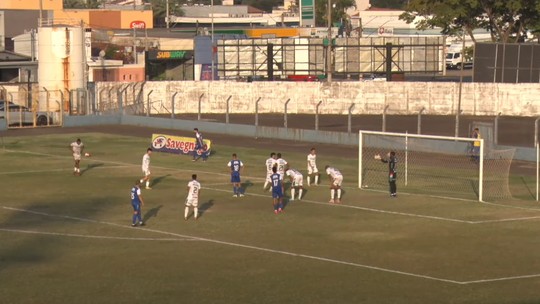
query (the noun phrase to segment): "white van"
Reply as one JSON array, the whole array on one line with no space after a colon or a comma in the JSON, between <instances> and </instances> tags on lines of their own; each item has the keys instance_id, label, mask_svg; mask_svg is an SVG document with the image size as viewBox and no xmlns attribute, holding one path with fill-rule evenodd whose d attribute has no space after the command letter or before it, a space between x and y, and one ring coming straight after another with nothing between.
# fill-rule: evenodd
<instances>
[{"instance_id":1,"label":"white van","mask_svg":"<svg viewBox=\"0 0 540 304\"><path fill-rule=\"evenodd\" d=\"M446 68L449 69L461 69L461 66L462 62L463 62L464 66L462 67L465 69L469 68L469 69L473 67L473 64L472 59L467 58L467 57L463 58L463 61L462 60L462 53L458 51L454 51L456 52L448 52L446 55L445 64L446 62Z\"/></svg>"}]
</instances>

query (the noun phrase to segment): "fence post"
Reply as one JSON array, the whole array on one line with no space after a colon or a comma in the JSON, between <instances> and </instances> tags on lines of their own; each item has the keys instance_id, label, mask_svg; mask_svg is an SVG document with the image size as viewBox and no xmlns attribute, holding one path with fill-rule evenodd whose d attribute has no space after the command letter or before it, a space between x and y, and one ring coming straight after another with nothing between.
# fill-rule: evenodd
<instances>
[{"instance_id":1,"label":"fence post","mask_svg":"<svg viewBox=\"0 0 540 304\"><path fill-rule=\"evenodd\" d=\"M198 115L197 120L201 120L201 107L202 99L204 95L204 93L203 93L199 96L198 105Z\"/></svg>"},{"instance_id":2,"label":"fence post","mask_svg":"<svg viewBox=\"0 0 540 304\"><path fill-rule=\"evenodd\" d=\"M175 119L175 100L176 96L178 93L179 92L175 92L172 97L172 101L171 110L172 108L171 118Z\"/></svg>"},{"instance_id":3,"label":"fence post","mask_svg":"<svg viewBox=\"0 0 540 304\"><path fill-rule=\"evenodd\" d=\"M102 92L103 92L108 88L103 88L99 91L98 95L99 93L99 104L100 114L103 114L101 113L103 110L103 101Z\"/></svg>"},{"instance_id":4,"label":"fence post","mask_svg":"<svg viewBox=\"0 0 540 304\"><path fill-rule=\"evenodd\" d=\"M539 139L538 136L538 126L540 119L540 117L538 117L535 121L535 125L534 138L535 143L534 141L535 146L537 144Z\"/></svg>"},{"instance_id":5,"label":"fence post","mask_svg":"<svg viewBox=\"0 0 540 304\"><path fill-rule=\"evenodd\" d=\"M288 103L290 102L290 98L285 102L284 107L284 128L288 128L287 113Z\"/></svg>"},{"instance_id":6,"label":"fence post","mask_svg":"<svg viewBox=\"0 0 540 304\"><path fill-rule=\"evenodd\" d=\"M59 90L60 94L60 120L59 125L62 126L63 126L64 106L63 108L64 100L64 94L62 90ZM49 119L48 122L49 124Z\"/></svg>"},{"instance_id":7,"label":"fence post","mask_svg":"<svg viewBox=\"0 0 540 304\"><path fill-rule=\"evenodd\" d=\"M352 111L355 106L355 105L356 104L352 103L348 110L348 132L350 135L352 128Z\"/></svg>"},{"instance_id":8,"label":"fence post","mask_svg":"<svg viewBox=\"0 0 540 304\"><path fill-rule=\"evenodd\" d=\"M108 100L109 108L112 104L112 93L111 95L112 90L116 89L115 88L114 86L110 88L109 87L108 94Z\"/></svg>"},{"instance_id":9,"label":"fence post","mask_svg":"<svg viewBox=\"0 0 540 304\"><path fill-rule=\"evenodd\" d=\"M317 105L316 107L315 122L315 130L318 131L319 129L319 108L323 101L321 100L320 100Z\"/></svg>"},{"instance_id":10,"label":"fence post","mask_svg":"<svg viewBox=\"0 0 540 304\"><path fill-rule=\"evenodd\" d=\"M389 107L389 105L386 105L383 111L382 118L382 132L386 132L386 114L387 110Z\"/></svg>"},{"instance_id":11,"label":"fence post","mask_svg":"<svg viewBox=\"0 0 540 304\"><path fill-rule=\"evenodd\" d=\"M229 124L229 110L230 100L232 97L232 95L231 95L227 98L226 103L226 124Z\"/></svg>"},{"instance_id":12,"label":"fence post","mask_svg":"<svg viewBox=\"0 0 540 304\"><path fill-rule=\"evenodd\" d=\"M147 95L147 111L146 116L149 117L150 115L150 110L151 112L150 105L150 96L153 92L153 90L151 90Z\"/></svg>"},{"instance_id":13,"label":"fence post","mask_svg":"<svg viewBox=\"0 0 540 304\"><path fill-rule=\"evenodd\" d=\"M259 103L261 99L261 97L260 97L256 100L255 105L255 137L257 140L258 136L258 132L259 120L258 109Z\"/></svg>"},{"instance_id":14,"label":"fence post","mask_svg":"<svg viewBox=\"0 0 540 304\"><path fill-rule=\"evenodd\" d=\"M417 125L417 134L421 134L421 121L422 115L425 109L425 107L422 107L422 110L421 108L418 114Z\"/></svg>"},{"instance_id":15,"label":"fence post","mask_svg":"<svg viewBox=\"0 0 540 304\"><path fill-rule=\"evenodd\" d=\"M7 114L9 111L9 106L8 104L4 104L4 108L6 111L6 121L8 126L10 125L9 116L11 115ZM22 113L19 109L19 126L22 127ZM7 95L11 98L10 99L9 103L10 101L12 104L14 99L12 93L6 91ZM34 117L33 122L35 128L36 125L36 120ZM7 98L7 96L6 95L6 100Z\"/></svg>"},{"instance_id":16,"label":"fence post","mask_svg":"<svg viewBox=\"0 0 540 304\"><path fill-rule=\"evenodd\" d=\"M494 137L493 139L494 145L498 145L498 136L499 126L498 128L500 116L503 113L499 112L496 116L494 120Z\"/></svg>"}]
</instances>

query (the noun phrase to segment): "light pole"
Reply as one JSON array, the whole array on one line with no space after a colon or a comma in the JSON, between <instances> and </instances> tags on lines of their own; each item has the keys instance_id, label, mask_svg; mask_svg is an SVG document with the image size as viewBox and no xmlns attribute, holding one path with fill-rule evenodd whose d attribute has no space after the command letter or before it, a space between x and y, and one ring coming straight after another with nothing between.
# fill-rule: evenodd
<instances>
[{"instance_id":1,"label":"light pole","mask_svg":"<svg viewBox=\"0 0 540 304\"><path fill-rule=\"evenodd\" d=\"M166 19L165 17L166 24L166 28L169 28L169 13L170 15L169 10L169 0L166 0Z\"/></svg>"},{"instance_id":2,"label":"light pole","mask_svg":"<svg viewBox=\"0 0 540 304\"><path fill-rule=\"evenodd\" d=\"M328 42L326 55L327 73L327 82L331 82L332 80L332 48L331 50L332 44L332 23L331 25L332 19L331 15L332 11L332 5L331 0L328 0L327 5L327 16L328 36L327 35Z\"/></svg>"}]
</instances>

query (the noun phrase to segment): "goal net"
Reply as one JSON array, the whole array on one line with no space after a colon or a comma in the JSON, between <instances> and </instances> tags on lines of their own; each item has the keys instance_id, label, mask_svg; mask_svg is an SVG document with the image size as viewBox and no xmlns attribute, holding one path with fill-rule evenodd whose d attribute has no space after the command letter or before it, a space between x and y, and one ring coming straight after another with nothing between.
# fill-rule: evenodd
<instances>
[{"instance_id":1,"label":"goal net","mask_svg":"<svg viewBox=\"0 0 540 304\"><path fill-rule=\"evenodd\" d=\"M497 150L485 148L483 139L477 140L469 138L451 137L368 131L360 131L359 138L359 187L365 189L371 189L388 191L388 165L374 156L379 154L382 159L387 159L387 154L391 151L395 151L397 162L397 180L398 192L425 194L444 197L484 201L511 198L511 193L509 187L509 177L510 167L515 150Z\"/></svg>"}]
</instances>

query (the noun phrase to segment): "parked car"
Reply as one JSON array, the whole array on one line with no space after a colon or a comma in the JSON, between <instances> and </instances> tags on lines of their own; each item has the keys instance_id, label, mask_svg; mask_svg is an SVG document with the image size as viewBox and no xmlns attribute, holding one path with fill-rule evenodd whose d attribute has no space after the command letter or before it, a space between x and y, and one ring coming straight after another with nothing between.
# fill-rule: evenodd
<instances>
[{"instance_id":1,"label":"parked car","mask_svg":"<svg viewBox=\"0 0 540 304\"><path fill-rule=\"evenodd\" d=\"M54 117L58 117L57 113L51 112L41 112L43 111L34 112L30 109L26 107L12 103L13 102L8 102L7 115L9 125L34 125L34 118L37 125L41 126L48 125L52 125L58 120ZM6 113L5 102L0 102L0 119L5 119Z\"/></svg>"}]
</instances>

